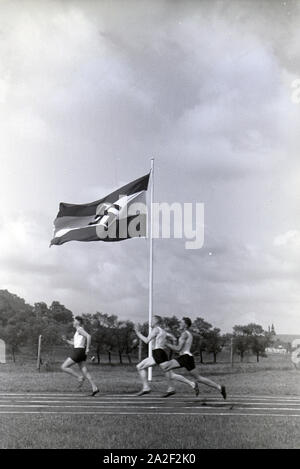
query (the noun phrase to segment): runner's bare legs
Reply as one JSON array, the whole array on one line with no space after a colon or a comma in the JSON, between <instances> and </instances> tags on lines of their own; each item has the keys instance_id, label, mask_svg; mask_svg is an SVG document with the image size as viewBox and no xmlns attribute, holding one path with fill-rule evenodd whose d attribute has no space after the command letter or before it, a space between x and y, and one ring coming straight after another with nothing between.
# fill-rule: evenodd
<instances>
[{"instance_id":1,"label":"runner's bare legs","mask_svg":"<svg viewBox=\"0 0 300 469\"><path fill-rule=\"evenodd\" d=\"M195 384L194 382L189 380L183 376L178 374L173 373L175 372L170 371L169 373L171 373L171 379L174 380L179 381L190 386L194 389L195 389Z\"/></svg>"},{"instance_id":2,"label":"runner's bare legs","mask_svg":"<svg viewBox=\"0 0 300 469\"><path fill-rule=\"evenodd\" d=\"M207 378L202 377L204 376L199 375L196 369L194 370L189 371L189 373L195 377L196 381L200 383L213 388L216 389L221 392L222 388L222 386Z\"/></svg>"},{"instance_id":3,"label":"runner's bare legs","mask_svg":"<svg viewBox=\"0 0 300 469\"><path fill-rule=\"evenodd\" d=\"M147 378L147 374L146 370L151 366L154 366L155 362L153 360L150 362L149 358L147 358L141 362L137 365L137 369L142 382L143 387L143 391L150 391L150 388L149 383ZM174 388L172 385L172 377L173 373L171 372L164 372L166 377L168 381L168 387L167 392L170 392L174 390ZM154 363L151 362L153 361Z\"/></svg>"},{"instance_id":4,"label":"runner's bare legs","mask_svg":"<svg viewBox=\"0 0 300 469\"><path fill-rule=\"evenodd\" d=\"M173 373L171 371L169 372L165 372L165 375L167 379L168 383L167 393L175 391L175 389L174 389L172 381L173 377L172 378Z\"/></svg>"},{"instance_id":5,"label":"runner's bare legs","mask_svg":"<svg viewBox=\"0 0 300 469\"><path fill-rule=\"evenodd\" d=\"M86 365L82 362L80 363L78 363L79 368L80 368L83 375L89 382L91 384L93 392L97 390L98 389L96 384L94 382L90 374L87 369Z\"/></svg>"},{"instance_id":6,"label":"runner's bare legs","mask_svg":"<svg viewBox=\"0 0 300 469\"><path fill-rule=\"evenodd\" d=\"M194 370L190 370L189 373L194 377L196 381L200 383L216 389L221 392L222 386L207 378L205 378L200 375L199 374L195 368ZM180 367L177 361L175 359L168 362L164 363L162 367L164 371L170 371L173 369L178 368ZM195 386L194 383L191 382L182 376L174 373L172 372L174 376L174 379L176 379L192 386L194 390Z\"/></svg>"},{"instance_id":7,"label":"runner's bare legs","mask_svg":"<svg viewBox=\"0 0 300 469\"><path fill-rule=\"evenodd\" d=\"M147 369L151 366L153 366L155 362L152 360L150 364L150 358L147 358L141 362L136 366L137 370L142 382L143 387L143 391L150 391L150 387L148 382L146 369ZM152 361L153 361L153 365L152 362Z\"/></svg>"},{"instance_id":8,"label":"runner's bare legs","mask_svg":"<svg viewBox=\"0 0 300 469\"><path fill-rule=\"evenodd\" d=\"M61 369L62 371L71 375L76 378L77 378L77 380L81 381L83 377L83 375L78 373L74 370L71 368L75 363L71 358L67 358L63 364L61 365Z\"/></svg>"}]
</instances>

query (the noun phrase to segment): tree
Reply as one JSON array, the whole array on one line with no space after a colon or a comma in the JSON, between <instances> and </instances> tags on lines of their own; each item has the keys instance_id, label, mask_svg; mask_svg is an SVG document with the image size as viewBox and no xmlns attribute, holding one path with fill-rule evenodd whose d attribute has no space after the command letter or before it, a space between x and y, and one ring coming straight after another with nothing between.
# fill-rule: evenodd
<instances>
[{"instance_id":1,"label":"tree","mask_svg":"<svg viewBox=\"0 0 300 469\"><path fill-rule=\"evenodd\" d=\"M0 327L0 335L2 339L6 342L11 353L14 363L16 360L16 353L20 350L20 346L21 346L26 342L27 334L27 319L28 315L26 311L22 310L23 311L16 312L10 311L10 318L5 321L3 326L3 322Z\"/></svg>"},{"instance_id":2,"label":"tree","mask_svg":"<svg viewBox=\"0 0 300 469\"><path fill-rule=\"evenodd\" d=\"M133 340L135 335L132 321L120 321L116 315L110 315L97 312L90 319L92 339L92 343L95 349L99 364L100 362L100 353L106 351L108 354L109 363L111 363L111 353L115 349L119 356L120 364L123 363L122 355L126 353L129 363L131 363L131 353L134 347Z\"/></svg>"},{"instance_id":3,"label":"tree","mask_svg":"<svg viewBox=\"0 0 300 469\"><path fill-rule=\"evenodd\" d=\"M109 353L108 354L109 363L111 363L111 352L114 346L114 338L112 330L115 324L117 317L115 316L110 316L100 312L98 312L92 315L91 322L92 346L97 356L97 361L99 365L100 361L100 354L105 352Z\"/></svg>"},{"instance_id":4,"label":"tree","mask_svg":"<svg viewBox=\"0 0 300 469\"><path fill-rule=\"evenodd\" d=\"M253 336L251 339L251 348L252 352L256 355L257 362L259 362L259 357L261 356L265 356L265 348L269 346L270 342L269 338L265 335L260 335L262 336Z\"/></svg>"},{"instance_id":5,"label":"tree","mask_svg":"<svg viewBox=\"0 0 300 469\"><path fill-rule=\"evenodd\" d=\"M29 314L32 310L32 306L26 303L24 299L21 298L16 295L11 293L6 290L0 290L0 323L2 323L6 320L10 318L12 314L17 313L23 311Z\"/></svg>"},{"instance_id":6,"label":"tree","mask_svg":"<svg viewBox=\"0 0 300 469\"><path fill-rule=\"evenodd\" d=\"M62 335L69 331L72 323L72 313L57 301L53 302L49 309L45 302L36 302L33 307L25 303L25 301L17 296L5 291L0 290L0 336L7 342L8 348L11 352L15 362L16 356L21 346L25 345L37 353L38 336L43 335L43 350L50 350L52 354L55 349L55 345L62 343Z\"/></svg>"},{"instance_id":7,"label":"tree","mask_svg":"<svg viewBox=\"0 0 300 469\"><path fill-rule=\"evenodd\" d=\"M253 323L244 326L240 326L236 325L233 329L234 333L234 349L238 352L240 356L242 361L246 351L251 350L256 356L258 362L260 356L264 355L266 347L270 344L272 336L272 332L268 332L264 331L261 325Z\"/></svg>"},{"instance_id":8,"label":"tree","mask_svg":"<svg viewBox=\"0 0 300 469\"><path fill-rule=\"evenodd\" d=\"M49 316L49 310L47 304L44 302L35 302L34 305L33 311L36 317L36 318L47 317Z\"/></svg>"},{"instance_id":9,"label":"tree","mask_svg":"<svg viewBox=\"0 0 300 469\"><path fill-rule=\"evenodd\" d=\"M245 353L249 350L249 338L246 336L239 335L234 337L233 347L234 353L238 353L239 356L240 354L240 358L241 362L243 362Z\"/></svg>"},{"instance_id":10,"label":"tree","mask_svg":"<svg viewBox=\"0 0 300 469\"><path fill-rule=\"evenodd\" d=\"M12 354L14 363L16 359L16 354L19 350L21 345L25 343L26 339L26 323L32 314L33 307L27 304L26 304L24 300L16 295L11 293L6 290L0 290L0 337L7 343L8 349Z\"/></svg>"},{"instance_id":11,"label":"tree","mask_svg":"<svg viewBox=\"0 0 300 469\"><path fill-rule=\"evenodd\" d=\"M247 333L247 328L248 327L244 326L237 325L233 327L234 348L234 352L237 352L240 356L241 362L243 362L244 356L245 353L249 350L250 344L249 337Z\"/></svg>"},{"instance_id":12,"label":"tree","mask_svg":"<svg viewBox=\"0 0 300 469\"><path fill-rule=\"evenodd\" d=\"M50 307L50 312L54 321L65 324L68 324L72 323L73 319L73 313L62 305L57 301L53 301Z\"/></svg>"},{"instance_id":13,"label":"tree","mask_svg":"<svg viewBox=\"0 0 300 469\"><path fill-rule=\"evenodd\" d=\"M57 345L64 345L63 337L70 331L70 324L66 324L55 320L50 309L49 310L45 303L36 303L33 311L33 315L26 321L26 343L28 347L32 349L34 353L37 353L38 338L42 334L42 355L47 354L47 361L54 361L54 357Z\"/></svg>"},{"instance_id":14,"label":"tree","mask_svg":"<svg viewBox=\"0 0 300 469\"><path fill-rule=\"evenodd\" d=\"M13 361L14 363L16 360L16 353L20 350L20 346L24 343L25 336L24 338L24 329L22 328L18 325L12 319L7 325L4 330L2 329L0 333L1 333L1 337L5 340L12 355Z\"/></svg>"},{"instance_id":15,"label":"tree","mask_svg":"<svg viewBox=\"0 0 300 469\"><path fill-rule=\"evenodd\" d=\"M113 329L116 340L116 345L118 352L119 356L120 364L122 364L122 356L124 353L127 355L129 363L131 363L130 353L132 350L132 343L134 330L133 323L127 320L128 321L117 321L116 327Z\"/></svg>"},{"instance_id":16,"label":"tree","mask_svg":"<svg viewBox=\"0 0 300 469\"><path fill-rule=\"evenodd\" d=\"M192 325L192 331L194 332L195 346L199 351L200 357L200 362L203 363L203 353L207 348L207 335L208 331L212 328L212 325L204 320L203 318L199 317L197 317L194 321Z\"/></svg>"},{"instance_id":17,"label":"tree","mask_svg":"<svg viewBox=\"0 0 300 469\"><path fill-rule=\"evenodd\" d=\"M257 362L259 362L259 356L265 356L265 349L273 342L274 334L271 328L271 332L264 331L262 326L252 323L248 325L248 330L250 337L250 346L252 353L256 355ZM274 326L272 325L272 326L274 330Z\"/></svg>"},{"instance_id":18,"label":"tree","mask_svg":"<svg viewBox=\"0 0 300 469\"><path fill-rule=\"evenodd\" d=\"M208 353L213 353L214 363L218 362L217 361L217 354L222 351L224 341L220 334L220 329L218 328L213 328L205 333L206 349Z\"/></svg>"}]
</instances>

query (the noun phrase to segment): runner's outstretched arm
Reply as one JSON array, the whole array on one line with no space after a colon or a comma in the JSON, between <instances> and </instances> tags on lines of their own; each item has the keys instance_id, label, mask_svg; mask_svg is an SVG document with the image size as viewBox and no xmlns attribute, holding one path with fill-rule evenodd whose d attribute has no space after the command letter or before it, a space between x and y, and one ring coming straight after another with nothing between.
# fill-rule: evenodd
<instances>
[{"instance_id":1,"label":"runner's outstretched arm","mask_svg":"<svg viewBox=\"0 0 300 469\"><path fill-rule=\"evenodd\" d=\"M157 333L157 329L155 328L152 330L150 334L146 337L140 333L136 325L134 329L134 330L139 339L140 339L146 344L147 344L156 337Z\"/></svg>"}]
</instances>

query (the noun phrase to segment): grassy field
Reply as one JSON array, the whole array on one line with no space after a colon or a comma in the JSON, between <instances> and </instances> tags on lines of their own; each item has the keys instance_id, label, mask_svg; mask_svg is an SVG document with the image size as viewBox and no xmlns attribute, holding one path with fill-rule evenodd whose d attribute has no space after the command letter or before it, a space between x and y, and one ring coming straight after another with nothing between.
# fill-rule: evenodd
<instances>
[{"instance_id":1,"label":"grassy field","mask_svg":"<svg viewBox=\"0 0 300 469\"><path fill-rule=\"evenodd\" d=\"M241 449L258 448L299 448L299 422L285 417L276 417L249 419L245 418L238 421L234 417L225 419L221 416L174 416L170 417L160 416L151 419L144 416L103 416L99 417L95 416L25 416L21 416L1 418L1 448L65 448L144 449L206 449L237 448ZM165 432L163 437L162 427Z\"/></svg>"},{"instance_id":2,"label":"grassy field","mask_svg":"<svg viewBox=\"0 0 300 469\"><path fill-rule=\"evenodd\" d=\"M233 369L228 361L216 364L208 363L203 365L197 364L199 373L216 381L224 382L232 394L240 393L251 394L271 394L300 395L300 372L296 371L292 363L289 355L271 355L266 358L261 358L259 364L253 359L244 363L235 362ZM23 360L19 359L16 363L0 364L0 391L14 392L30 392L35 391L52 392L56 391L63 392L71 392L77 387L73 379L60 371L60 363L55 363L52 367L52 371L47 372L42 368L40 374L36 369L35 361ZM105 364L99 365L88 362L88 366L100 388L101 392L108 393L133 393L140 389L140 384L136 370L135 365L126 365L120 366L116 364L111 365ZM154 367L153 372L153 390L164 392L166 386L164 378L160 370ZM176 383L179 392L187 392L186 386ZM182 375L189 376L184 370L179 370ZM205 392L210 392L210 388L204 387Z\"/></svg>"},{"instance_id":3,"label":"grassy field","mask_svg":"<svg viewBox=\"0 0 300 469\"><path fill-rule=\"evenodd\" d=\"M108 449L125 448L169 448L173 449L206 448L299 448L300 419L289 416L271 417L253 416L175 415L154 415L46 415L42 414L10 415L1 414L0 419L0 448L104 448ZM294 369L288 356L271 356L258 363L237 363L232 369L229 363L209 364L199 367L201 374L226 385L229 394L283 396L300 396L300 372ZM36 372L34 362L21 363L0 365L0 392L76 392L76 383L68 376L59 371L59 364L55 365L52 372ZM134 393L141 388L134 366L101 366L90 364L89 367L102 393L125 394ZM165 392L166 384L159 370L154 370L152 387L153 391ZM191 393L190 389L176 382L178 395L186 396ZM202 386L201 391L216 396L215 391ZM83 392L90 391L85 383Z\"/></svg>"}]
</instances>

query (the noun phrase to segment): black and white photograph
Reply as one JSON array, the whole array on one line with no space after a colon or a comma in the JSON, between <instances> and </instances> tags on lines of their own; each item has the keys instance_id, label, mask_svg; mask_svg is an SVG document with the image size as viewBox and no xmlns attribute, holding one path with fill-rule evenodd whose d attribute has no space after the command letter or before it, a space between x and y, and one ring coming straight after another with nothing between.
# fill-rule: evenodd
<instances>
[{"instance_id":1,"label":"black and white photograph","mask_svg":"<svg viewBox=\"0 0 300 469\"><path fill-rule=\"evenodd\" d=\"M200 450L300 449L300 0L0 0L0 450L97 450L97 463L137 467L140 463L200 465Z\"/></svg>"}]
</instances>

